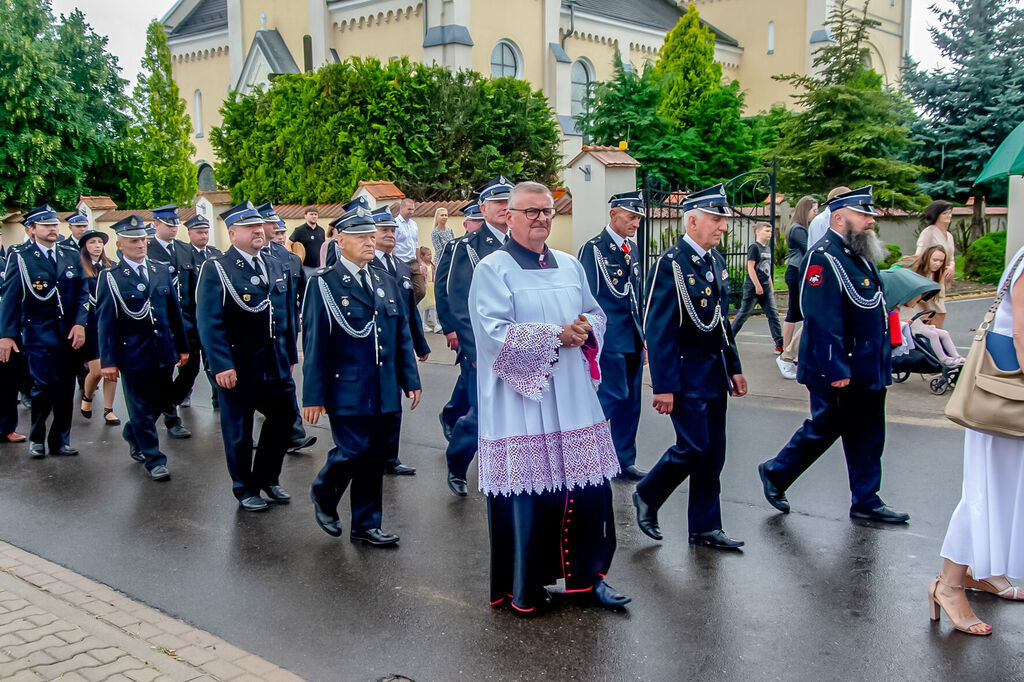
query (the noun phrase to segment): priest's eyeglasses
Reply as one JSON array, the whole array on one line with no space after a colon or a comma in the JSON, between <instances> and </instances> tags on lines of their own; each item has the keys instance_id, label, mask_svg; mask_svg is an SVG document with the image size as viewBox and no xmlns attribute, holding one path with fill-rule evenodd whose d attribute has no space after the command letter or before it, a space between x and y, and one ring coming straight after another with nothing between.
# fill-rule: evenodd
<instances>
[{"instance_id":1,"label":"priest's eyeglasses","mask_svg":"<svg viewBox=\"0 0 1024 682\"><path fill-rule=\"evenodd\" d=\"M542 215L548 219L552 218L555 213L555 209L553 208L532 208L520 209L510 208L509 211L523 212L528 219L532 221L539 219Z\"/></svg>"}]
</instances>

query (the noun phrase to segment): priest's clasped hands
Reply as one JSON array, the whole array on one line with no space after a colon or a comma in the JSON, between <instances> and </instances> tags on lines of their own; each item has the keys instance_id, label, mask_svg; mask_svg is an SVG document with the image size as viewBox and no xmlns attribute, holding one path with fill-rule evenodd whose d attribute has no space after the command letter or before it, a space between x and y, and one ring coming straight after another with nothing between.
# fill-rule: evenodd
<instances>
[{"instance_id":1,"label":"priest's clasped hands","mask_svg":"<svg viewBox=\"0 0 1024 682\"><path fill-rule=\"evenodd\" d=\"M564 347L580 347L585 343L592 331L591 325L581 313L573 323L566 325L562 325L563 332L558 337Z\"/></svg>"}]
</instances>

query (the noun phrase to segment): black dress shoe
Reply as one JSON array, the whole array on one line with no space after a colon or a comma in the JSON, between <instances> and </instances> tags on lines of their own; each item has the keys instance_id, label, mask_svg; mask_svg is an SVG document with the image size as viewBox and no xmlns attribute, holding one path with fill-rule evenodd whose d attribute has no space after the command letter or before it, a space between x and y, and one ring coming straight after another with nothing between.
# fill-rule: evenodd
<instances>
[{"instance_id":1,"label":"black dress shoe","mask_svg":"<svg viewBox=\"0 0 1024 682\"><path fill-rule=\"evenodd\" d=\"M56 448L51 447L51 455L56 456L77 456L80 452L75 448L74 448L69 445L62 445Z\"/></svg>"},{"instance_id":2,"label":"black dress shoe","mask_svg":"<svg viewBox=\"0 0 1024 682\"><path fill-rule=\"evenodd\" d=\"M374 528L364 531L352 531L350 534L350 540L354 543L362 543L377 547L393 546L399 542L399 536L390 533L386 533L379 528Z\"/></svg>"},{"instance_id":3,"label":"black dress shoe","mask_svg":"<svg viewBox=\"0 0 1024 682\"><path fill-rule=\"evenodd\" d=\"M45 457L45 446L41 443L30 443L30 454L32 458L36 459L40 459Z\"/></svg>"},{"instance_id":4,"label":"black dress shoe","mask_svg":"<svg viewBox=\"0 0 1024 682\"><path fill-rule=\"evenodd\" d=\"M758 465L758 471L763 487L763 492L766 499L770 505L781 512L788 514L790 511L790 505L786 497L784 490L779 489L775 484L770 481L766 467L767 461Z\"/></svg>"},{"instance_id":5,"label":"black dress shoe","mask_svg":"<svg viewBox=\"0 0 1024 682\"><path fill-rule=\"evenodd\" d=\"M191 431L186 428L180 423L176 423L167 427L168 436L175 439L186 439L191 437Z\"/></svg>"},{"instance_id":6,"label":"black dress shoe","mask_svg":"<svg viewBox=\"0 0 1024 682\"><path fill-rule=\"evenodd\" d=\"M647 472L642 471L634 465L630 465L622 468L621 472L613 477L619 480L634 482L638 482L646 476Z\"/></svg>"},{"instance_id":7,"label":"black dress shoe","mask_svg":"<svg viewBox=\"0 0 1024 682\"><path fill-rule=\"evenodd\" d=\"M191 398L190 396L186 396L184 400L179 404L179 407L184 408L190 408L191 406Z\"/></svg>"},{"instance_id":8,"label":"black dress shoe","mask_svg":"<svg viewBox=\"0 0 1024 682\"><path fill-rule=\"evenodd\" d=\"M851 509L850 514L851 518L891 524L900 524L908 522L910 517L907 513L896 511L883 504L875 508L868 510Z\"/></svg>"},{"instance_id":9,"label":"black dress shoe","mask_svg":"<svg viewBox=\"0 0 1024 682\"><path fill-rule=\"evenodd\" d=\"M632 499L637 512L637 522L640 529L644 534L656 540L662 540L663 536L660 530L657 517L657 510L653 509L643 501L638 492L634 492Z\"/></svg>"},{"instance_id":10,"label":"black dress shoe","mask_svg":"<svg viewBox=\"0 0 1024 682\"><path fill-rule=\"evenodd\" d=\"M290 503L291 495L279 485L271 485L263 488L263 490L271 501L280 504L286 504Z\"/></svg>"},{"instance_id":11,"label":"black dress shoe","mask_svg":"<svg viewBox=\"0 0 1024 682\"><path fill-rule=\"evenodd\" d=\"M745 544L743 541L731 539L720 529L711 531L700 533L690 533L689 538L689 543L693 545L706 546L717 549L732 550L737 550Z\"/></svg>"},{"instance_id":12,"label":"black dress shoe","mask_svg":"<svg viewBox=\"0 0 1024 682\"><path fill-rule=\"evenodd\" d=\"M257 495L244 498L239 501L240 506L243 510L256 512L265 510L269 508L267 501L258 495Z\"/></svg>"},{"instance_id":13,"label":"black dress shoe","mask_svg":"<svg viewBox=\"0 0 1024 682\"><path fill-rule=\"evenodd\" d=\"M602 579L599 579L594 586L593 594L600 605L610 608L621 608L632 601L632 599L618 592Z\"/></svg>"},{"instance_id":14,"label":"black dress shoe","mask_svg":"<svg viewBox=\"0 0 1024 682\"><path fill-rule=\"evenodd\" d=\"M336 512L329 512L321 507L314 494L311 493L311 497L314 507L316 522L327 534L333 537L339 537L342 533L342 527L340 519Z\"/></svg>"},{"instance_id":15,"label":"black dress shoe","mask_svg":"<svg viewBox=\"0 0 1024 682\"><path fill-rule=\"evenodd\" d=\"M447 423L444 419L443 412L439 416L439 420L441 424L442 428L442 433L447 442L451 440L452 432L452 426Z\"/></svg>"},{"instance_id":16,"label":"black dress shoe","mask_svg":"<svg viewBox=\"0 0 1024 682\"><path fill-rule=\"evenodd\" d=\"M288 446L287 453L295 454L300 450L304 449L313 445L317 442L317 436L308 436L293 442Z\"/></svg>"},{"instance_id":17,"label":"black dress shoe","mask_svg":"<svg viewBox=\"0 0 1024 682\"><path fill-rule=\"evenodd\" d=\"M449 472L447 479L447 483L450 490L456 496L464 497L468 495L467 481L457 477L453 474Z\"/></svg>"},{"instance_id":18,"label":"black dress shoe","mask_svg":"<svg viewBox=\"0 0 1024 682\"><path fill-rule=\"evenodd\" d=\"M158 465L149 471L150 478L154 481L162 481L170 479L170 473L166 466L162 465Z\"/></svg>"},{"instance_id":19,"label":"black dress shoe","mask_svg":"<svg viewBox=\"0 0 1024 682\"><path fill-rule=\"evenodd\" d=\"M396 465L396 466L384 469L384 473L388 475L399 476L410 476L416 474L416 468L400 464Z\"/></svg>"},{"instance_id":20,"label":"black dress shoe","mask_svg":"<svg viewBox=\"0 0 1024 682\"><path fill-rule=\"evenodd\" d=\"M131 458L135 461L140 463L145 461L145 456L139 448L133 444L129 443L129 454Z\"/></svg>"}]
</instances>

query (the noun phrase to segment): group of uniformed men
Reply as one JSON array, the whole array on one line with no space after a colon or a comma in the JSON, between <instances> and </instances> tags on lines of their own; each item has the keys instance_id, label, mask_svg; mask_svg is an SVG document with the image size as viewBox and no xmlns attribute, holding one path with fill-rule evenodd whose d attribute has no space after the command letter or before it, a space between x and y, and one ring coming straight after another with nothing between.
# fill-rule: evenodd
<instances>
[{"instance_id":1,"label":"group of uniformed men","mask_svg":"<svg viewBox=\"0 0 1024 682\"><path fill-rule=\"evenodd\" d=\"M374 212L359 198L332 224L337 236L327 250L324 266L307 277L300 259L284 247L284 225L271 204L242 203L221 214L232 245L223 254L209 244L209 223L200 214L188 222L189 245L176 239L179 215L173 204L153 209L153 227L134 214L114 224L120 261L101 273L92 292L83 274L74 229L68 243L59 241L57 213L45 205L27 212L23 221L32 239L1 254L4 278L0 293L0 359L9 369L17 351L24 356L32 384L31 456L78 454L69 442L75 373L73 349L81 347L91 317L97 326L103 376L122 379L129 418L122 431L132 458L143 463L154 481L170 478L166 457L160 450L156 422L162 413L170 437L189 437L176 408L186 405L201 366L210 377L234 493L242 510L260 511L291 500L278 481L285 452L312 445L302 426L328 416L334 444L311 489L316 521L332 537L343 533L337 504L351 484L351 540L375 546L395 545L400 538L382 529L382 474L414 475L397 457L403 394L415 410L422 392L415 359L426 360L430 351L416 310L411 269L394 255L396 221L386 207ZM633 498L640 530L654 539L662 539L657 512L677 486L689 476L689 541L694 544L729 550L744 545L723 533L719 481L725 458L726 396L743 396L747 389L728 319L728 267L717 249L731 214L724 186L718 185L689 195L682 204L686 232L653 263L644 301L637 233L645 209L640 191L611 196L608 225L578 251L592 292L609 319L598 393L620 462L619 479L637 483ZM851 250L850 235L873 229L871 189L863 188L831 199L833 229L808 255L802 299L806 328L800 355L800 377L811 393L812 417L776 458L758 467L767 500L781 512L790 510L784 491L836 438L844 437L854 498L850 516L885 522L907 521L878 499L888 365L884 303L875 266ZM447 447L448 486L455 496L467 496L467 471L477 449L476 357L468 294L476 263L505 244L507 205L512 183L500 176L477 190L475 200L464 208L467 234L448 243L439 255L435 286L438 316L450 348L457 351L460 376L440 417ZM677 439L648 474L635 466L643 368L649 362L656 411L671 416ZM303 408L299 409L293 377L300 326L303 345ZM3 401L0 431L13 434ZM254 412L266 417L254 445Z\"/></svg>"}]
</instances>

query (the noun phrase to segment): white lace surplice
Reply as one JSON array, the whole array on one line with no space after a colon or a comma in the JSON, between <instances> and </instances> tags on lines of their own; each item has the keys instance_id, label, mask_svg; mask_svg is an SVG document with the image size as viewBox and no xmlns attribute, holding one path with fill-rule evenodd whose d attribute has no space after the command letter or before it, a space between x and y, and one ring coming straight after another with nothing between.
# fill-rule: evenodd
<instances>
[{"instance_id":1,"label":"white lace surplice","mask_svg":"<svg viewBox=\"0 0 1024 682\"><path fill-rule=\"evenodd\" d=\"M558 268L523 270L507 252L498 251L481 260L474 272L469 299L477 356L479 432L479 487L484 493L505 495L569 489L602 482L620 471L610 432L597 396L596 356L589 362L580 348L560 348L561 325L572 323L581 312L591 321L598 352L603 345L605 316L588 288L581 264L567 253L551 250L548 257L557 259Z\"/></svg>"}]
</instances>

